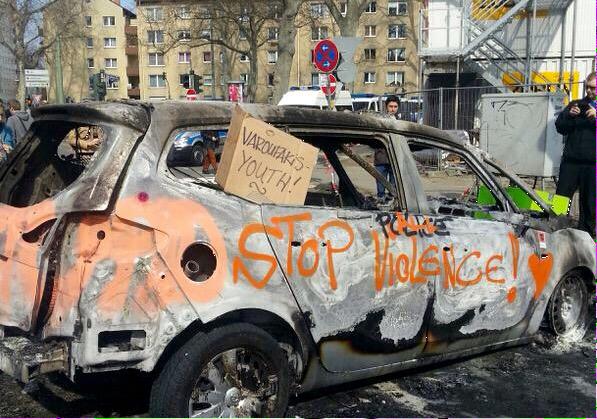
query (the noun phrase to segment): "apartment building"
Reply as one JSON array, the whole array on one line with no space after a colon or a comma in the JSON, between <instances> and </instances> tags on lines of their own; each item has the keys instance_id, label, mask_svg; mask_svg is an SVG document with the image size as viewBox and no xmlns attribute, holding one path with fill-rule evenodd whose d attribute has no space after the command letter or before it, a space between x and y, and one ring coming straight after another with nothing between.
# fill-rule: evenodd
<instances>
[{"instance_id":1,"label":"apartment building","mask_svg":"<svg viewBox=\"0 0 597 419\"><path fill-rule=\"evenodd\" d=\"M90 84L90 76L104 70L106 77L106 100L128 98L140 98L139 89L139 68L136 17L128 5L117 0L85 0L82 5L81 22L81 33L62 41L62 53L61 62L63 74L63 87L65 97L69 96L78 101L91 97ZM48 12L45 16L46 27L49 31L59 17L53 16ZM55 79L52 73L55 69L54 57L50 51L47 58L51 80ZM48 95L50 101L54 101L56 96L55 85L51 83Z\"/></svg>"},{"instance_id":2,"label":"apartment building","mask_svg":"<svg viewBox=\"0 0 597 419\"><path fill-rule=\"evenodd\" d=\"M358 32L354 35L363 39L354 53L356 69L352 91L358 93L366 93L383 94L417 90L419 62L417 54L417 33L420 2L411 0L401 1L382 0L369 2L359 21ZM338 37L340 33L329 12L322 2L310 2L310 15L317 18L317 25L301 27L298 32L296 52L291 79L291 83L303 85L318 83L318 74L311 63L311 51L319 39ZM345 12L345 2L341 6L341 11Z\"/></svg>"},{"instance_id":3,"label":"apartment building","mask_svg":"<svg viewBox=\"0 0 597 419\"><path fill-rule=\"evenodd\" d=\"M203 97L223 99L227 96L227 82L232 81L249 82L250 63L248 57L217 45L210 45L208 39L216 28L210 27L210 19L196 18L209 16L208 3L163 2L158 0L141 0L137 6L139 43L139 78L141 99L181 99L185 97L187 83L191 71L203 78ZM353 91L380 94L416 90L418 83L417 31L420 2L416 0L383 0L370 2L360 19L357 36L364 38L354 54L355 70L354 82L351 86ZM297 32L294 58L290 76L290 85L309 85L318 83L318 74L312 65L311 52L319 40L339 36L340 32L323 2L313 1L305 5L310 24L301 26ZM279 29L273 20L265 29L266 40L260 48L257 58L259 68L255 102L270 102L273 90L274 74L278 57L278 41ZM237 37L239 45L246 41L241 34L229 34Z\"/></svg>"}]
</instances>

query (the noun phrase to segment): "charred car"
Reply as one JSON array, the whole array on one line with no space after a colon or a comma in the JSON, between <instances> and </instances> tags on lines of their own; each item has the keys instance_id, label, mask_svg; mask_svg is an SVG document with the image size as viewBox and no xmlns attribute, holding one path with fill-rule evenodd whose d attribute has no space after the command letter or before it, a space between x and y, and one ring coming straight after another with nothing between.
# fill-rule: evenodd
<instances>
[{"instance_id":1,"label":"charred car","mask_svg":"<svg viewBox=\"0 0 597 419\"><path fill-rule=\"evenodd\" d=\"M575 229L567 219L556 216L525 183L473 147L430 127L371 116L259 105L244 105L245 111L320 149L304 205L256 204L225 192L212 179L189 167L179 167L167 157L181 132L228 130L233 106L225 103L171 102L154 103L123 102L48 106L36 110L33 127L0 168L0 369L24 383L48 372L61 371L73 380L82 374L132 369L148 372L153 381L149 411L151 416L283 416L290 395L529 341L542 325L567 338L582 337L588 325L587 313L595 277L595 244L587 233ZM69 153L65 139L72 130L89 125L102 127L105 138L89 160L79 159L80 152ZM433 176L412 154L436 149L448 167L443 178ZM380 149L386 152L394 180L381 175L372 165L372 155ZM519 209L506 188L515 188L538 204L539 212ZM379 183L387 193L383 200L375 197Z\"/></svg>"}]
</instances>

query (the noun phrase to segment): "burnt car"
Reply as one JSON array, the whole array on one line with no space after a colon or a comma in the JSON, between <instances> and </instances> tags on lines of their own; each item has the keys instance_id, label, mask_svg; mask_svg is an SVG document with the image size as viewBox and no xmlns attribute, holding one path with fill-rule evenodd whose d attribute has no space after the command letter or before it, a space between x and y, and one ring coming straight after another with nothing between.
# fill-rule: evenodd
<instances>
[{"instance_id":1,"label":"burnt car","mask_svg":"<svg viewBox=\"0 0 597 419\"><path fill-rule=\"evenodd\" d=\"M318 148L319 153L304 205L257 204L224 192L212 179L191 168L177 166L167 159L180 131L228 130L233 107L228 103L123 102L42 107L34 112L35 124L0 168L0 369L24 383L45 372L62 372L73 380L85 374L131 369L147 372L152 380L150 416L283 416L290 395L530 341L542 324L556 334L570 339L582 337L589 323L587 314L595 279L595 244L587 233L575 229L567 218L556 217L525 183L473 147L433 128L387 118L263 105L243 105L247 112ZM104 139L91 158L84 160L61 153L68 131L90 125L102 127ZM435 149L451 165L443 177L433 176L412 157L414 151ZM540 211L520 210L505 189L514 187L538 204ZM383 177L372 165L372 155L381 148L386 152L394 180ZM388 192L383 200L376 197L378 183Z\"/></svg>"}]
</instances>

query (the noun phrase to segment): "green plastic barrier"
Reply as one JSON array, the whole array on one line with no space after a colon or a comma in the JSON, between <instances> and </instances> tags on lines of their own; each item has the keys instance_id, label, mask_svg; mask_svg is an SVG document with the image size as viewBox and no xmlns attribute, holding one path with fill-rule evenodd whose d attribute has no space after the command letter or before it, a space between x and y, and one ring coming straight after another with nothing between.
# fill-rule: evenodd
<instances>
[{"instance_id":1,"label":"green plastic barrier","mask_svg":"<svg viewBox=\"0 0 597 419\"><path fill-rule=\"evenodd\" d=\"M548 204L557 215L568 215L570 204L570 199L567 197L549 193L541 190L535 190L538 196L547 204ZM540 206L535 203L521 188L511 186L506 188L506 192L512 199L518 208L521 209L535 211L541 211ZM485 185L480 185L477 198L477 203L483 205L495 205L496 201L492 193Z\"/></svg>"}]
</instances>

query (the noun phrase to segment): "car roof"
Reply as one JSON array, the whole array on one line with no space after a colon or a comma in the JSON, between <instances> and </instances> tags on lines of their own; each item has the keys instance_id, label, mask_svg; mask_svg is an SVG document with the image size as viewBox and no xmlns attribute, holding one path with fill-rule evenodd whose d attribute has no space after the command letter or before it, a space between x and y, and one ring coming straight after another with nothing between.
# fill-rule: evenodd
<instances>
[{"instance_id":1,"label":"car roof","mask_svg":"<svg viewBox=\"0 0 597 419\"><path fill-rule=\"evenodd\" d=\"M70 120L79 122L91 120L123 124L140 129L149 125L149 119L158 120L176 127L196 125L200 124L211 125L227 124L237 103L218 101L161 101L151 102L124 100L111 102L91 102L75 104L47 105L35 109L32 114L36 120ZM274 125L284 125L327 128L332 127L348 129L369 130L400 133L426 137L433 137L457 145L464 146L462 141L441 130L423 125L372 114L360 114L349 112L334 112L327 110L309 109L291 106L282 106L244 103L240 105L247 112L257 118Z\"/></svg>"}]
</instances>

